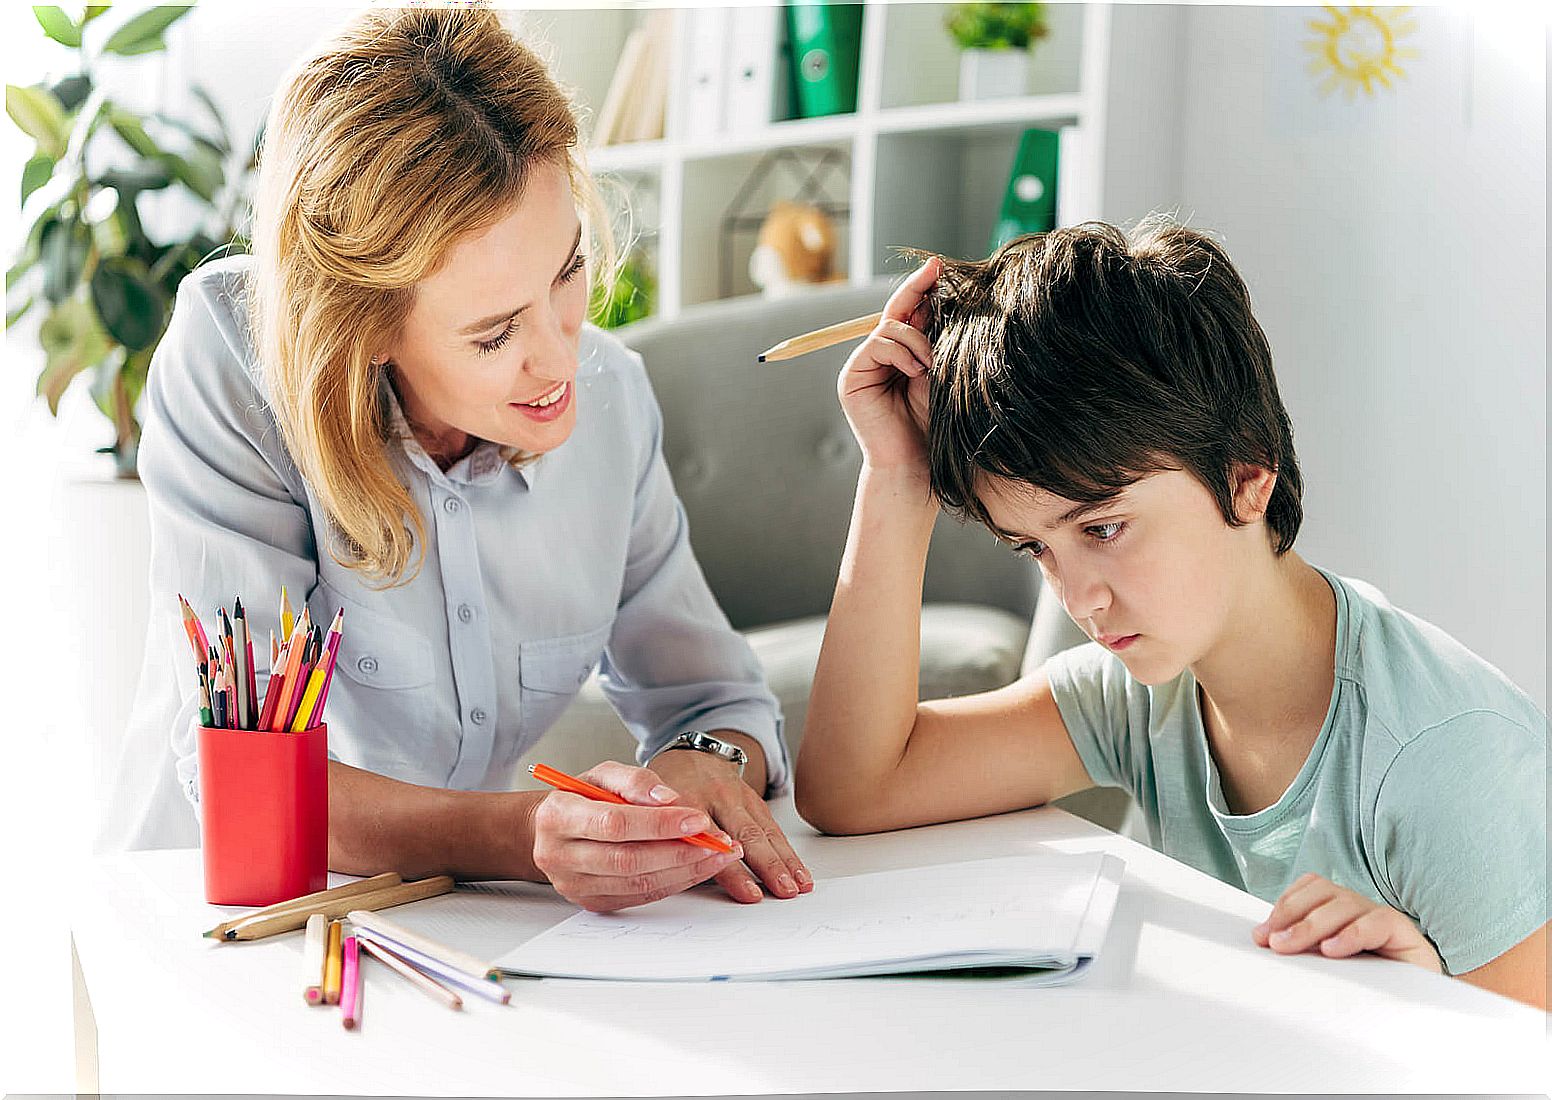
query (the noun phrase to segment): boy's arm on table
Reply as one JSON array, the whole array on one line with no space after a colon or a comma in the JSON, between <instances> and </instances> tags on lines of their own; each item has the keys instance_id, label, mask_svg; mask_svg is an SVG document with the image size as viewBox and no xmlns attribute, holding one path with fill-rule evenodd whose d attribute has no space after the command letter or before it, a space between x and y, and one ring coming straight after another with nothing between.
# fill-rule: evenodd
<instances>
[{"instance_id":1,"label":"boy's arm on table","mask_svg":"<svg viewBox=\"0 0 1552 1100\"><path fill-rule=\"evenodd\" d=\"M918 702L921 598L927 550L938 509L925 482L918 476L864 468L813 687L796 767L798 812L817 829L833 833L875 832L1031 807L1093 785L1062 721L1043 671L999 689L963 698Z\"/></svg>"},{"instance_id":2,"label":"boy's arm on table","mask_svg":"<svg viewBox=\"0 0 1552 1100\"><path fill-rule=\"evenodd\" d=\"M1459 975L1461 980L1547 1011L1549 1002L1548 973L1548 925L1543 925L1515 946L1484 965Z\"/></svg>"}]
</instances>

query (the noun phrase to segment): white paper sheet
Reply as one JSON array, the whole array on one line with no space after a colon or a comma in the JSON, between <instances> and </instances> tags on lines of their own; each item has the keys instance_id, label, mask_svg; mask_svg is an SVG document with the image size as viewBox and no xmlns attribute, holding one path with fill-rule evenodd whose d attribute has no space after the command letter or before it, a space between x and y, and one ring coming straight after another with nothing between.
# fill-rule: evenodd
<instances>
[{"instance_id":1,"label":"white paper sheet","mask_svg":"<svg viewBox=\"0 0 1552 1100\"><path fill-rule=\"evenodd\" d=\"M875 873L820 881L812 893L745 906L710 892L692 892L619 913L576 915L494 961L497 966L518 973L628 980L682 981L896 972L959 965L1046 965L1070 970L1084 953L1092 954L1108 922L1122 865L1115 857L1052 853Z\"/></svg>"}]
</instances>

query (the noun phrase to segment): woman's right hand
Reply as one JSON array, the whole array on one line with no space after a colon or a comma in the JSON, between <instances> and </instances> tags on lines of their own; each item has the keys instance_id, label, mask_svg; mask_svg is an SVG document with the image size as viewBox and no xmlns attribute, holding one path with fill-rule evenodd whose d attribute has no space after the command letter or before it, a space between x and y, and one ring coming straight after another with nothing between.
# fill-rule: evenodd
<instances>
[{"instance_id":1,"label":"woman's right hand","mask_svg":"<svg viewBox=\"0 0 1552 1100\"><path fill-rule=\"evenodd\" d=\"M590 912L605 912L646 904L676 894L717 874L742 856L742 847L715 826L707 814L698 808L673 806L676 796L651 770L605 761L579 777L624 797L631 805L607 804L563 791L552 791L540 801L534 813L533 862L561 895ZM730 856L675 839L705 831L727 842L735 852Z\"/></svg>"},{"instance_id":2,"label":"woman's right hand","mask_svg":"<svg viewBox=\"0 0 1552 1100\"><path fill-rule=\"evenodd\" d=\"M838 379L838 396L869 467L927 477L926 430L932 345L921 329L923 296L935 285L941 271L941 262L933 256L914 272L888 299L877 327L850 355Z\"/></svg>"}]
</instances>

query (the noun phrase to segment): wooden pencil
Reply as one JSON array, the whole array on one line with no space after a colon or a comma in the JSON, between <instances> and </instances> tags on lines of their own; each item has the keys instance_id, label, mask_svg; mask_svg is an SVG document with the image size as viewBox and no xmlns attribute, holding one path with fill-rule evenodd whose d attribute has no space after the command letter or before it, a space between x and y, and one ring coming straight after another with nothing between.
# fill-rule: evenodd
<instances>
[{"instance_id":1,"label":"wooden pencil","mask_svg":"<svg viewBox=\"0 0 1552 1100\"><path fill-rule=\"evenodd\" d=\"M331 918L342 917L352 910L376 911L447 893L453 889L453 879L449 876L438 876L351 897L341 898L312 906L291 908L277 914L245 921L218 937L224 942L246 942L303 928L311 913L320 912Z\"/></svg>"},{"instance_id":2,"label":"wooden pencil","mask_svg":"<svg viewBox=\"0 0 1552 1100\"><path fill-rule=\"evenodd\" d=\"M353 911L347 914L353 925L375 935L380 941L384 939L391 941L390 948L396 943L416 950L450 966L474 979L495 979L500 977L501 971L488 962L420 934L378 913L363 911Z\"/></svg>"},{"instance_id":3,"label":"wooden pencil","mask_svg":"<svg viewBox=\"0 0 1552 1100\"><path fill-rule=\"evenodd\" d=\"M868 315L848 320L781 341L758 356L759 362L778 361L793 358L849 340L864 337L875 329L882 318L882 311Z\"/></svg>"},{"instance_id":4,"label":"wooden pencil","mask_svg":"<svg viewBox=\"0 0 1552 1100\"><path fill-rule=\"evenodd\" d=\"M415 968L385 948L368 939L357 936L360 948L430 996L445 1003L453 1010L461 1010L463 1001L456 992L437 981L429 975Z\"/></svg>"},{"instance_id":5,"label":"wooden pencil","mask_svg":"<svg viewBox=\"0 0 1552 1100\"><path fill-rule=\"evenodd\" d=\"M328 932L328 945L324 968L323 995L325 1004L338 1004L340 999L343 959L342 955L343 921L336 919L330 922Z\"/></svg>"},{"instance_id":6,"label":"wooden pencil","mask_svg":"<svg viewBox=\"0 0 1552 1100\"><path fill-rule=\"evenodd\" d=\"M327 950L328 918L320 913L313 913L307 921L303 955L304 999L309 1005L323 1004L323 969Z\"/></svg>"},{"instance_id":7,"label":"wooden pencil","mask_svg":"<svg viewBox=\"0 0 1552 1100\"><path fill-rule=\"evenodd\" d=\"M271 917L299 909L306 914L319 911L319 907L332 901L347 899L373 893L399 885L403 880L398 872L386 872L379 875L295 898L246 913L239 917L226 921L203 933L206 938L225 939L229 931L255 920ZM303 927L306 922L305 918L296 927Z\"/></svg>"},{"instance_id":8,"label":"wooden pencil","mask_svg":"<svg viewBox=\"0 0 1552 1100\"><path fill-rule=\"evenodd\" d=\"M359 940L354 934L344 939L342 949L343 958L341 984L342 1025L346 1030L354 1029L360 1021L363 985L359 955Z\"/></svg>"}]
</instances>

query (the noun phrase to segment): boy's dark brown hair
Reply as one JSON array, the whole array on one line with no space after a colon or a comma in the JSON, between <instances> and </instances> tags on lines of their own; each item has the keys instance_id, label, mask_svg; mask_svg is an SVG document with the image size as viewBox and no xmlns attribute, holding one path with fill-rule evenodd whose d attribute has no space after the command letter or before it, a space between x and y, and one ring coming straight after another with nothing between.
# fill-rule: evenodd
<instances>
[{"instance_id":1,"label":"boy's dark brown hair","mask_svg":"<svg viewBox=\"0 0 1552 1100\"><path fill-rule=\"evenodd\" d=\"M1247 288L1220 245L1202 233L1154 216L1129 233L1100 221L1016 238L980 262L944 259L941 278L925 300L925 331L934 346L928 436L932 489L948 511L995 528L977 492L978 479L992 474L1080 503L1104 502L1148 472L1184 468L1211 491L1227 524L1243 525L1233 506L1230 478L1234 463L1252 463L1278 473L1266 517L1277 555L1292 547L1302 519L1302 486L1288 417L1278 393L1268 342L1254 317Z\"/></svg>"}]
</instances>

